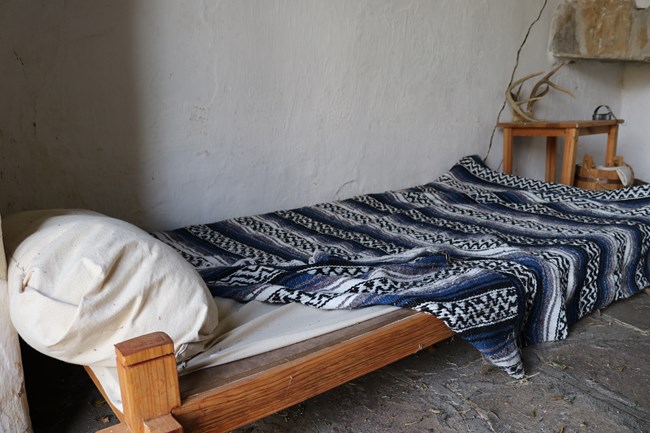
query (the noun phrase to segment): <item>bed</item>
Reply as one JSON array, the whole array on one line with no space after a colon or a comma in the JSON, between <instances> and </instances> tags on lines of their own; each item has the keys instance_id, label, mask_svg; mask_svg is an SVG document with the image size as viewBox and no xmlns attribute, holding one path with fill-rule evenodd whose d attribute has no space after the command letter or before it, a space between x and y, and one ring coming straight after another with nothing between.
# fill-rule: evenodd
<instances>
[{"instance_id":1,"label":"bed","mask_svg":"<svg viewBox=\"0 0 650 433\"><path fill-rule=\"evenodd\" d=\"M502 174L489 169L478 157L465 157L436 181L421 186L285 211L194 226L149 236L115 221L96 229L97 214L73 213L77 225L66 227L69 212L19 218L3 224L9 259L9 290L13 323L29 344L62 360L88 365L88 371L112 404L122 423L104 431L123 432L229 431L322 392L456 334L471 343L491 363L516 379L525 375L519 349L527 344L566 338L570 324L612 302L634 295L649 285L650 186L611 191L590 191ZM309 317L320 317L313 306L323 310L357 309L344 319L333 319L330 327L250 351L238 360L209 355L219 344L219 313L209 301L213 295L245 302L295 305ZM59 255L51 261L67 271L62 283L56 272L36 274L32 269L43 269L43 244ZM44 290L33 290L40 278L60 296L69 297L59 304L35 308ZM168 303L170 287L199 286L193 295ZM41 317L56 310L73 317L64 326L48 323ZM69 286L81 276L92 283L71 299ZM119 305L120 326L103 326L98 318L116 316L110 305ZM99 257L77 257L72 253L85 241ZM116 243L126 229L137 241ZM106 268L96 264L104 256L115 257ZM160 268L170 270L160 278L150 278ZM116 343L117 365L108 353ZM133 298L142 285L153 288ZM115 405L117 384L121 392L120 404ZM57 233L33 237L48 228ZM78 233L95 233L87 239ZM187 322L190 329L177 329ZM155 308L146 308L152 298Z\"/></svg>"}]
</instances>

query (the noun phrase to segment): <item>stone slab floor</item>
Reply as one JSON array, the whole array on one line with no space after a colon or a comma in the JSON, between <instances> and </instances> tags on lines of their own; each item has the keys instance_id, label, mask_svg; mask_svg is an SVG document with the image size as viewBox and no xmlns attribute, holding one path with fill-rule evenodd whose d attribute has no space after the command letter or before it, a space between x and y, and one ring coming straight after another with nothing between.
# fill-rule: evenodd
<instances>
[{"instance_id":1,"label":"stone slab floor","mask_svg":"<svg viewBox=\"0 0 650 433\"><path fill-rule=\"evenodd\" d=\"M631 299L618 303L606 310L585 318L572 328L569 338L565 341L541 344L524 349L523 353L529 377L518 382L495 370L483 368L480 356L469 345L458 339L448 341L248 426L239 429L236 433L341 432L381 432L492 433L549 432L553 433L586 432L650 432L650 297L647 291ZM81 368L51 361L31 352L25 355L28 374L27 385L35 433L53 432L78 433L92 432L117 422Z\"/></svg>"}]
</instances>

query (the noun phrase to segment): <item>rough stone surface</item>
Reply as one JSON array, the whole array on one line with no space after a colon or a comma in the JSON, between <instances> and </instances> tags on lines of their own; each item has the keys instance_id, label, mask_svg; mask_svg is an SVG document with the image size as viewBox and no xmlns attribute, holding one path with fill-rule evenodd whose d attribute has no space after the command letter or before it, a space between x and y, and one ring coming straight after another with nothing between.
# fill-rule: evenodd
<instances>
[{"instance_id":1,"label":"rough stone surface","mask_svg":"<svg viewBox=\"0 0 650 433\"><path fill-rule=\"evenodd\" d=\"M623 61L650 62L649 26L650 20L650 9L638 9L634 0L563 0L557 7L552 24L550 44L550 52L557 57L568 58L576 58Z\"/></svg>"},{"instance_id":2,"label":"rough stone surface","mask_svg":"<svg viewBox=\"0 0 650 433\"><path fill-rule=\"evenodd\" d=\"M439 344L434 350L427 350L238 430L234 433L354 432L358 433L431 432L441 433L470 432L474 433L571 432L641 433L650 431L650 372L647 366L647 356L650 351L650 296L644 293L586 318L573 327L568 340L527 347L523 353L529 376L517 382L498 371L482 369L481 356L464 341L457 339ZM103 418L110 413L105 406L94 407L93 403L98 397L80 370L65 365L56 380L63 389L61 398L49 399L50 407L33 410L35 432L92 432L116 420ZM30 388L30 399L38 401L39 393ZM54 394L51 383L47 390Z\"/></svg>"}]
</instances>

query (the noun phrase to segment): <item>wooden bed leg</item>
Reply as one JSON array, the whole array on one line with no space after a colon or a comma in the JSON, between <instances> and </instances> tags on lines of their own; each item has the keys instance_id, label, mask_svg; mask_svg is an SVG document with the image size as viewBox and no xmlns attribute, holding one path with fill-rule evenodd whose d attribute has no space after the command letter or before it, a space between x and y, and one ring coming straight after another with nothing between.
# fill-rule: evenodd
<instances>
[{"instance_id":1,"label":"wooden bed leg","mask_svg":"<svg viewBox=\"0 0 650 433\"><path fill-rule=\"evenodd\" d=\"M156 332L116 344L117 363L118 373L124 411L124 421L128 426L130 433L183 433L182 427L171 415L171 410L180 405L180 397L177 370L173 349L173 343L170 337L161 332Z\"/></svg>"}]
</instances>

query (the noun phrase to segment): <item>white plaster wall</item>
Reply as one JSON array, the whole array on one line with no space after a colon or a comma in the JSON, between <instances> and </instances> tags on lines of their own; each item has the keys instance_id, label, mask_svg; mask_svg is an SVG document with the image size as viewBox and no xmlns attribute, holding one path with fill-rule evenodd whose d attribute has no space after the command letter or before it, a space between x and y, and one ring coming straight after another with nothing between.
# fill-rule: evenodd
<instances>
[{"instance_id":1,"label":"white plaster wall","mask_svg":"<svg viewBox=\"0 0 650 433\"><path fill-rule=\"evenodd\" d=\"M465 154L487 155L490 138L515 61L515 54L544 1L538 0L211 0L186 2L161 0L0 0L0 213L51 207L84 207L120 217L151 230L305 205L369 192L410 186L434 179ZM588 118L596 104L606 103L620 110L621 68L612 64L569 65L557 75L557 82L574 90L576 100L554 94L539 103L539 116L556 119ZM550 18L556 2L551 0L523 50L516 77L550 67L546 51ZM517 147L515 172L534 177L543 176L543 145L532 143ZM497 168L502 157L501 136L497 131L487 162ZM13 392L3 380L0 391ZM10 372L20 379L20 365ZM24 401L19 399L10 403L19 408ZM507 108L500 120L511 119Z\"/></svg>"},{"instance_id":2,"label":"white plaster wall","mask_svg":"<svg viewBox=\"0 0 650 433\"><path fill-rule=\"evenodd\" d=\"M639 65L631 64L625 66L623 78L622 105L621 117L625 119L625 125L620 128L618 152L633 167L636 177L646 181L650 181L650 65Z\"/></svg>"},{"instance_id":3,"label":"white plaster wall","mask_svg":"<svg viewBox=\"0 0 650 433\"><path fill-rule=\"evenodd\" d=\"M449 0L432 2L425 0L237 0L181 2L170 0L49 0L33 1L1 0L0 75L4 103L0 105L0 212L49 207L86 207L120 217L153 230L303 205L426 182L447 170L461 156L478 153L484 157L521 40L543 2L539 0ZM597 103L605 102L620 109L621 68L611 65L569 65L557 75L557 83L570 87L578 98L552 94L539 104L539 115L555 118L587 118ZM523 50L517 77L551 66L546 51L549 23L556 2L551 1ZM515 172L535 177L542 177L543 146L534 143L517 149ZM501 134L497 131L488 162L496 168L501 162ZM500 119L511 119L508 108Z\"/></svg>"},{"instance_id":4,"label":"white plaster wall","mask_svg":"<svg viewBox=\"0 0 650 433\"><path fill-rule=\"evenodd\" d=\"M10 320L8 293L7 288L7 269L4 249L0 247L0 433L30 433L31 429L23 372L18 336ZM0 245L2 242L2 233L0 229Z\"/></svg>"}]
</instances>

